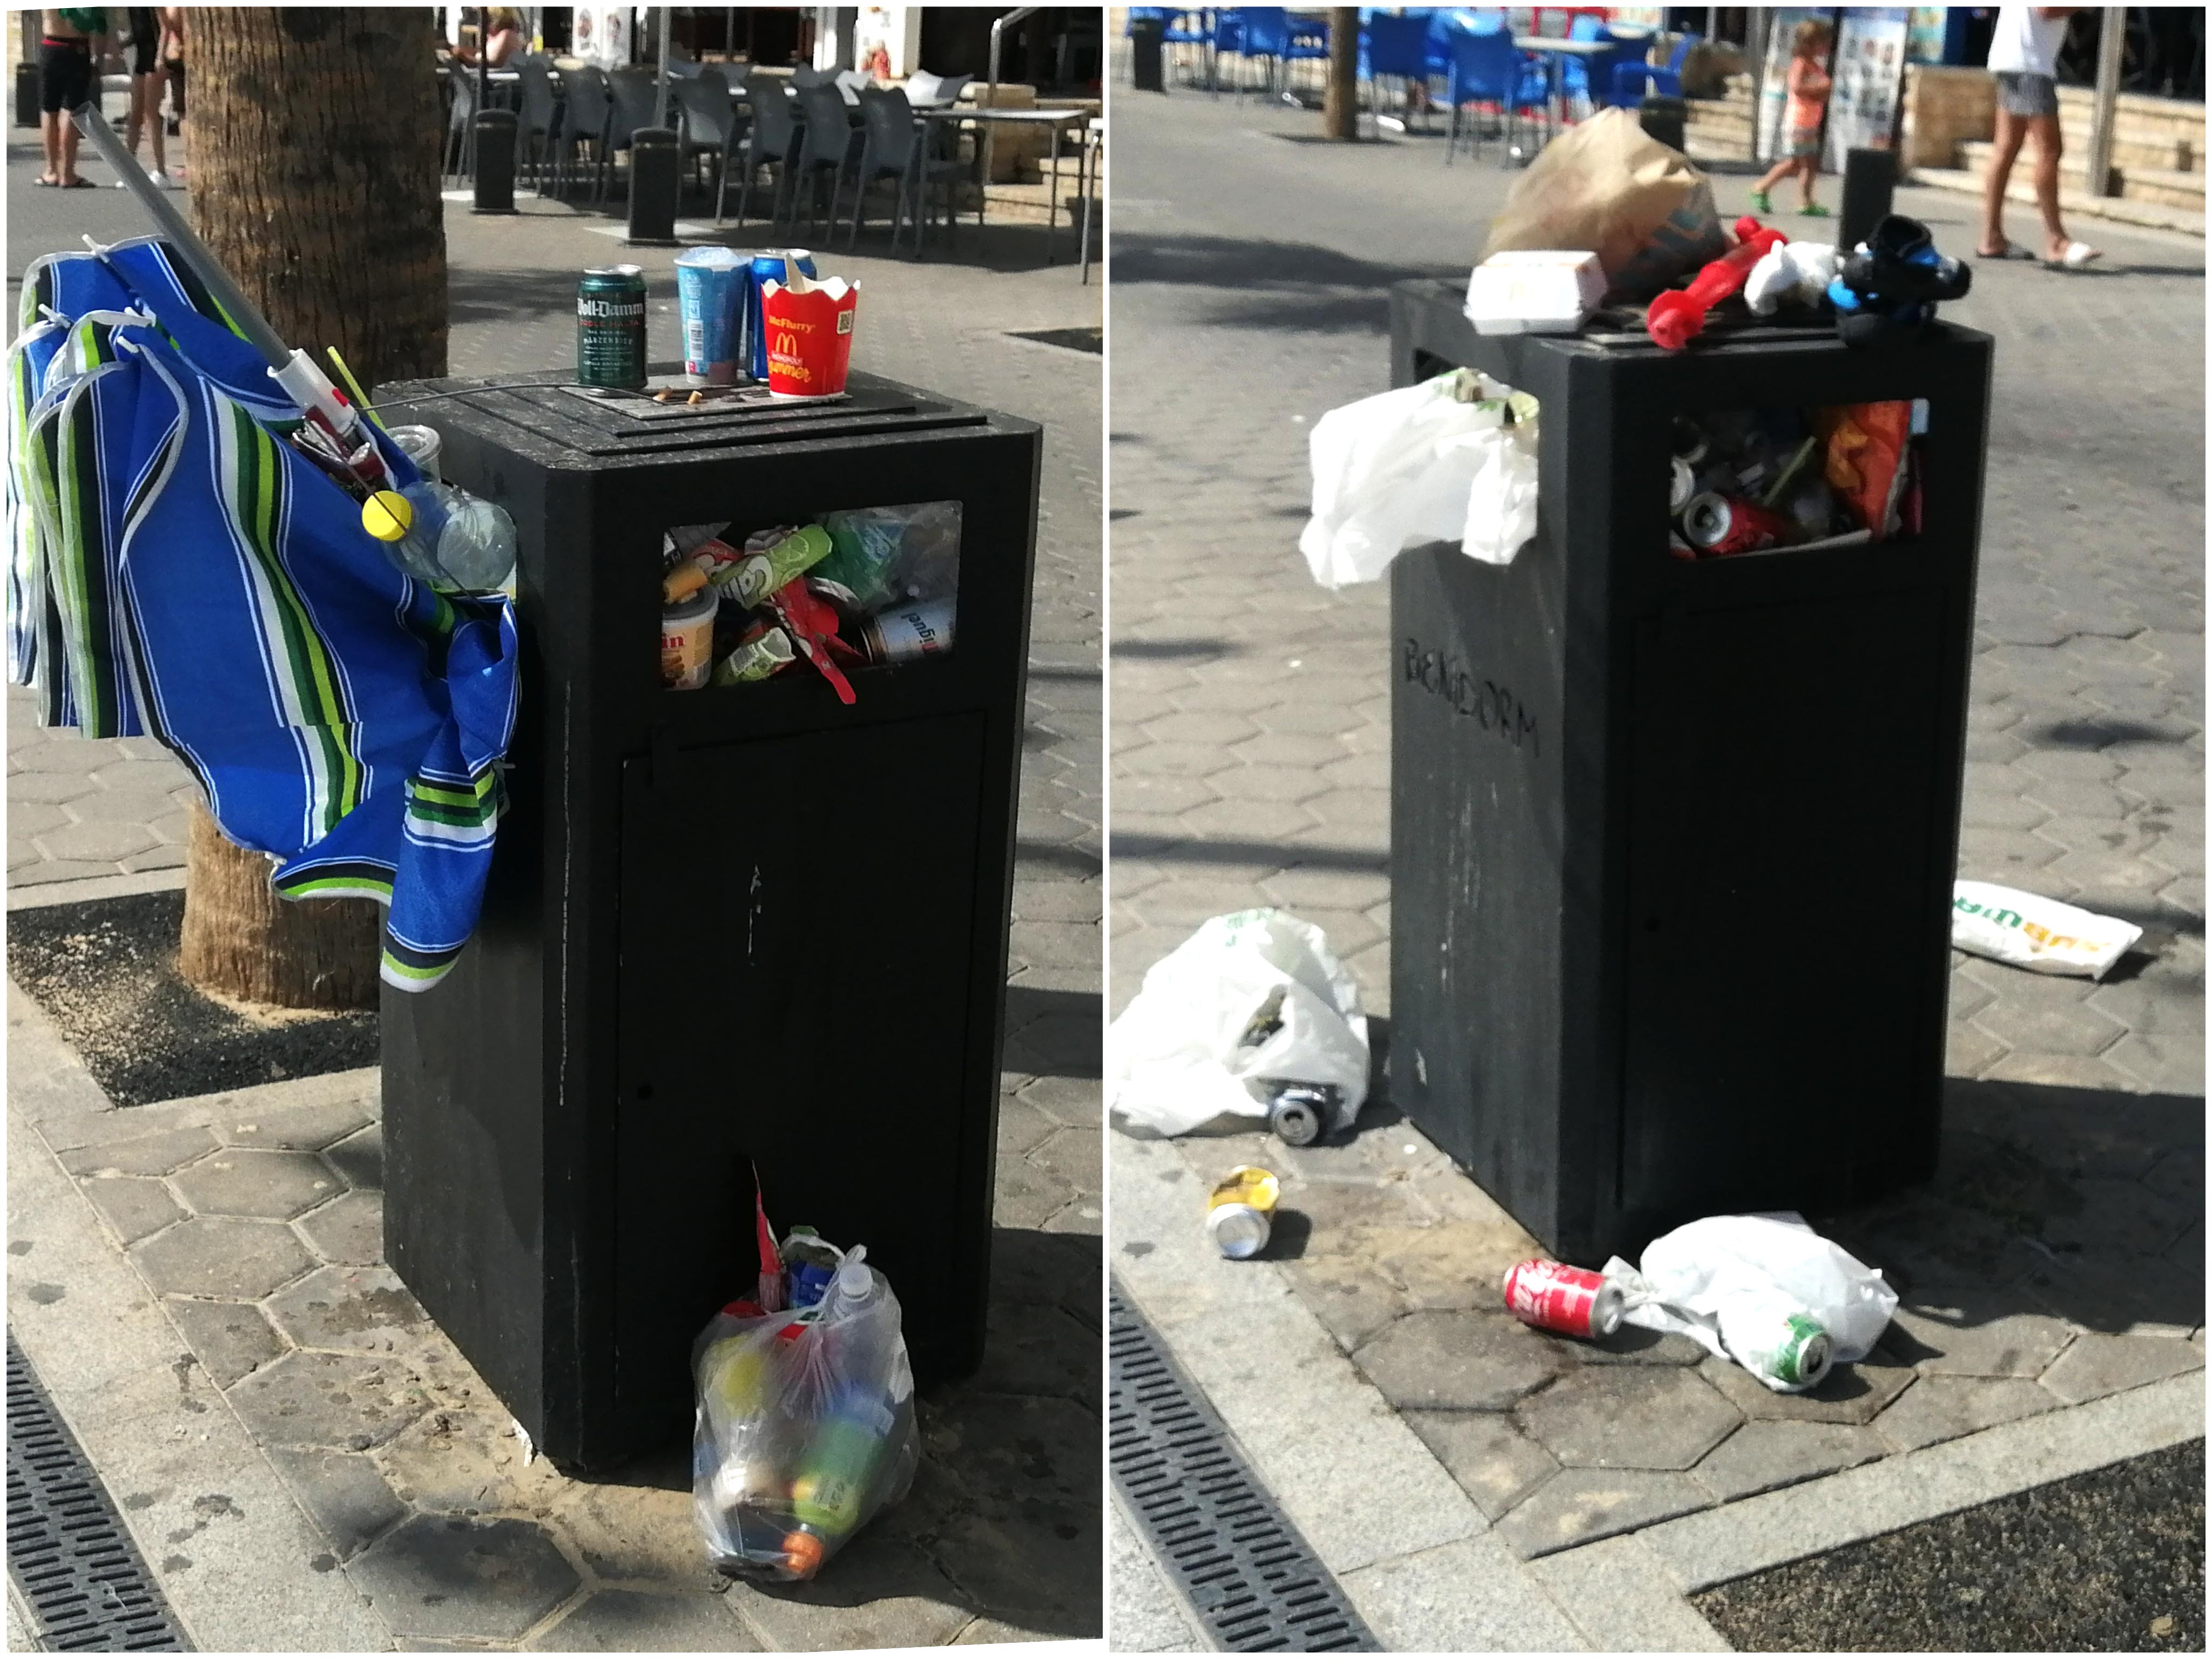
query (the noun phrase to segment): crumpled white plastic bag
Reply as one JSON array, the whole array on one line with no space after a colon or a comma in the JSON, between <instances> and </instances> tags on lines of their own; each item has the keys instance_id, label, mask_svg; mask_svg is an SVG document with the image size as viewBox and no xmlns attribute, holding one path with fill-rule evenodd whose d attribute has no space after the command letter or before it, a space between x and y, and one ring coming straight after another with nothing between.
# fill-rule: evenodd
<instances>
[{"instance_id":1,"label":"crumpled white plastic bag","mask_svg":"<svg viewBox=\"0 0 2212 1659\"><path fill-rule=\"evenodd\" d=\"M1816 1320L1829 1336L1837 1364L1864 1358L1887 1328L1899 1299L1881 1274L1817 1233L1796 1212L1708 1218L1684 1225L1654 1241L1644 1252L1640 1269L1615 1256L1602 1271L1620 1284L1628 1300L1624 1321L1644 1328L1686 1335L1721 1358L1737 1360L1722 1340L1722 1311L1733 1299L1786 1300ZM1753 1374L1777 1392L1800 1392L1753 1369Z\"/></svg>"},{"instance_id":2,"label":"crumpled white plastic bag","mask_svg":"<svg viewBox=\"0 0 2212 1659\"><path fill-rule=\"evenodd\" d=\"M1328 948L1323 930L1277 909L1255 909L1212 918L1146 973L1141 988L1108 1030L1104 1068L1109 1121L1125 1134L1164 1137L1184 1134L1219 1117L1266 1117L1267 1101L1249 1085L1252 1079L1290 1079L1336 1087L1340 1099L1334 1130L1353 1122L1366 1096L1370 1061L1367 1025L1354 980Z\"/></svg>"},{"instance_id":3,"label":"crumpled white plastic bag","mask_svg":"<svg viewBox=\"0 0 2212 1659\"><path fill-rule=\"evenodd\" d=\"M1315 424L1309 441L1312 485L1311 515L1298 544L1316 582L1330 589L1379 578L1397 555L1408 546L1457 539L1469 556L1505 563L1534 531L1536 428L1533 400L1522 400L1521 421L1506 428L1508 388L1468 371L1455 371L1413 386L1388 392L1327 411ZM1478 390L1480 398L1462 402L1462 392Z\"/></svg>"},{"instance_id":4,"label":"crumpled white plastic bag","mask_svg":"<svg viewBox=\"0 0 2212 1659\"><path fill-rule=\"evenodd\" d=\"M1955 881L1951 943L1955 948L2037 972L2101 979L2142 933L2141 927L2021 890L1981 882Z\"/></svg>"},{"instance_id":5,"label":"crumpled white plastic bag","mask_svg":"<svg viewBox=\"0 0 2212 1659\"><path fill-rule=\"evenodd\" d=\"M1833 244L1789 241L1773 247L1753 265L1742 289L1745 301L1755 315L1772 315L1784 301L1808 306L1817 303L1837 273L1838 252Z\"/></svg>"}]
</instances>

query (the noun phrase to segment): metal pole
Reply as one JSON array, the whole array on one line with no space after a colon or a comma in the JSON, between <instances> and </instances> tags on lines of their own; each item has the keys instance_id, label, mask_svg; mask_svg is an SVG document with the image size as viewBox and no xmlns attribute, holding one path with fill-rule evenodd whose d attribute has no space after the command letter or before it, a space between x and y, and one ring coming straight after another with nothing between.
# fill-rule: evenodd
<instances>
[{"instance_id":1,"label":"metal pole","mask_svg":"<svg viewBox=\"0 0 2212 1659\"><path fill-rule=\"evenodd\" d=\"M2087 155L2087 186L2091 196L2113 196L2112 161L2116 125L2117 101L2125 29L2125 8L2100 8L2099 52L2094 108Z\"/></svg>"},{"instance_id":2,"label":"metal pole","mask_svg":"<svg viewBox=\"0 0 2212 1659\"><path fill-rule=\"evenodd\" d=\"M477 11L479 37L477 56L477 83L475 111L480 115L488 108L489 12L489 7L478 7ZM475 149L474 125L472 121L465 141L469 149L470 173L472 179L475 173Z\"/></svg>"},{"instance_id":3,"label":"metal pole","mask_svg":"<svg viewBox=\"0 0 2212 1659\"><path fill-rule=\"evenodd\" d=\"M166 239L197 276L238 331L259 351L272 370L288 369L294 356L213 254L123 146L95 105L87 102L72 112L76 125L138 198Z\"/></svg>"},{"instance_id":4,"label":"metal pole","mask_svg":"<svg viewBox=\"0 0 2212 1659\"><path fill-rule=\"evenodd\" d=\"M669 76L670 24L670 7L658 7L659 23L658 36L658 70L654 124L656 127L666 127Z\"/></svg>"},{"instance_id":5,"label":"metal pole","mask_svg":"<svg viewBox=\"0 0 2212 1659\"><path fill-rule=\"evenodd\" d=\"M987 106L995 106L995 91L999 79L1002 32L1006 25L1025 20L1039 9L1035 7L1022 7L1005 13L994 20L990 27L989 38Z\"/></svg>"}]
</instances>

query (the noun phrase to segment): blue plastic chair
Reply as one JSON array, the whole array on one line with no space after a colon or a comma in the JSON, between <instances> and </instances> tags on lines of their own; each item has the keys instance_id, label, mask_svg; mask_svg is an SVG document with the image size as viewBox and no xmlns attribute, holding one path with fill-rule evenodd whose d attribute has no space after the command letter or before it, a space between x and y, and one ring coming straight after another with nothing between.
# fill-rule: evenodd
<instances>
[{"instance_id":1,"label":"blue plastic chair","mask_svg":"<svg viewBox=\"0 0 2212 1659\"><path fill-rule=\"evenodd\" d=\"M1198 46L1201 61L1206 63L1210 79L1213 32L1212 11L1202 9L1160 9L1167 21L1163 35L1163 48ZM1192 79L1186 63L1185 84L1189 84Z\"/></svg>"},{"instance_id":2,"label":"blue plastic chair","mask_svg":"<svg viewBox=\"0 0 2212 1659\"><path fill-rule=\"evenodd\" d=\"M1291 66L1302 62L1326 62L1329 54L1329 27L1327 23L1310 19L1302 19L1289 23L1287 41L1283 56L1285 86L1289 83Z\"/></svg>"},{"instance_id":3,"label":"blue plastic chair","mask_svg":"<svg viewBox=\"0 0 2212 1659\"><path fill-rule=\"evenodd\" d=\"M1688 33L1679 39L1664 68L1635 61L1615 66L1612 81L1614 105L1637 108L1646 96L1659 95L1679 98L1681 94L1680 75L1689 52L1702 41L1699 36Z\"/></svg>"},{"instance_id":4,"label":"blue plastic chair","mask_svg":"<svg viewBox=\"0 0 2212 1659\"><path fill-rule=\"evenodd\" d=\"M1387 76L1399 81L1409 88L1417 82L1425 88L1440 54L1432 52L1431 38L1431 14L1426 10L1396 15L1377 12L1369 17L1363 27L1359 71L1360 78L1372 84ZM1380 110L1379 93L1370 94L1370 101ZM1443 56L1443 73L1449 73L1449 57Z\"/></svg>"},{"instance_id":5,"label":"blue plastic chair","mask_svg":"<svg viewBox=\"0 0 2212 1659\"><path fill-rule=\"evenodd\" d=\"M1548 87L1540 67L1527 64L1510 31L1502 25L1492 31L1455 30L1451 35L1450 113L1444 162L1449 166L1455 150L1462 109L1469 103L1494 105L1506 113L1506 137L1510 137L1512 117L1521 110L1540 106L1547 100ZM1480 131L1479 122L1474 127L1474 154L1480 155Z\"/></svg>"},{"instance_id":6,"label":"blue plastic chair","mask_svg":"<svg viewBox=\"0 0 2212 1659\"><path fill-rule=\"evenodd\" d=\"M1235 15L1240 35L1237 50L1241 59L1265 59L1269 66L1262 89L1273 91L1290 48L1291 34L1285 7L1249 7L1237 9ZM1237 90L1247 90L1240 61Z\"/></svg>"},{"instance_id":7,"label":"blue plastic chair","mask_svg":"<svg viewBox=\"0 0 2212 1659\"><path fill-rule=\"evenodd\" d=\"M1639 37L1626 37L1614 34L1599 19L1577 15L1571 27L1571 39L1609 41L1613 50L1589 59L1569 58L1562 66L1562 92L1571 106L1579 99L1593 112L1606 106L1612 99L1615 73L1620 67L1633 65L1643 58L1649 43Z\"/></svg>"}]
</instances>

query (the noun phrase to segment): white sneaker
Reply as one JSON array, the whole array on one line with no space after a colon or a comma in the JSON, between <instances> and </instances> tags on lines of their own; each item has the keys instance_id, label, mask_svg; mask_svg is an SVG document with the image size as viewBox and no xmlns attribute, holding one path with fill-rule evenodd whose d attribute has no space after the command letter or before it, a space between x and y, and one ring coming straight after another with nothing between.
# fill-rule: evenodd
<instances>
[{"instance_id":1,"label":"white sneaker","mask_svg":"<svg viewBox=\"0 0 2212 1659\"><path fill-rule=\"evenodd\" d=\"M149 177L157 188L164 190L173 190L180 187L178 182L164 170L155 170L150 173Z\"/></svg>"}]
</instances>

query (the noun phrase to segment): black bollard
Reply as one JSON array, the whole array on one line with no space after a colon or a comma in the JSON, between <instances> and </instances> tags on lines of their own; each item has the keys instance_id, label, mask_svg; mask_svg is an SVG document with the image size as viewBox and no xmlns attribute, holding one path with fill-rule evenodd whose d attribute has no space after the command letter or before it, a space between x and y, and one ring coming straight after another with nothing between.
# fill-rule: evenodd
<instances>
[{"instance_id":1,"label":"black bollard","mask_svg":"<svg viewBox=\"0 0 2212 1659\"><path fill-rule=\"evenodd\" d=\"M511 214L514 212L514 193L518 118L514 112L502 109L480 109L474 118L474 174L472 212L478 214Z\"/></svg>"},{"instance_id":2,"label":"black bollard","mask_svg":"<svg viewBox=\"0 0 2212 1659\"><path fill-rule=\"evenodd\" d=\"M675 132L671 129L649 127L637 130L633 133L626 244L670 246L676 244L675 222L680 188L681 167Z\"/></svg>"},{"instance_id":3,"label":"black bollard","mask_svg":"<svg viewBox=\"0 0 2212 1659\"><path fill-rule=\"evenodd\" d=\"M15 82L14 123L16 126L36 129L40 125L41 72L40 65L35 63L25 63L19 65Z\"/></svg>"},{"instance_id":4,"label":"black bollard","mask_svg":"<svg viewBox=\"0 0 2212 1659\"><path fill-rule=\"evenodd\" d=\"M1656 141L1677 151L1683 151L1686 141L1686 106L1681 99L1662 96L1648 96L1643 100L1638 111L1639 121L1644 131Z\"/></svg>"},{"instance_id":5,"label":"black bollard","mask_svg":"<svg viewBox=\"0 0 2212 1659\"><path fill-rule=\"evenodd\" d=\"M1839 253L1846 252L1865 240L1881 220L1892 213L1896 175L1895 152L1887 149L1854 148L1847 153L1837 227L1837 246Z\"/></svg>"},{"instance_id":6,"label":"black bollard","mask_svg":"<svg viewBox=\"0 0 2212 1659\"><path fill-rule=\"evenodd\" d=\"M1164 21L1156 18L1136 20L1130 24L1133 90L1146 92L1164 92L1163 61Z\"/></svg>"}]
</instances>

